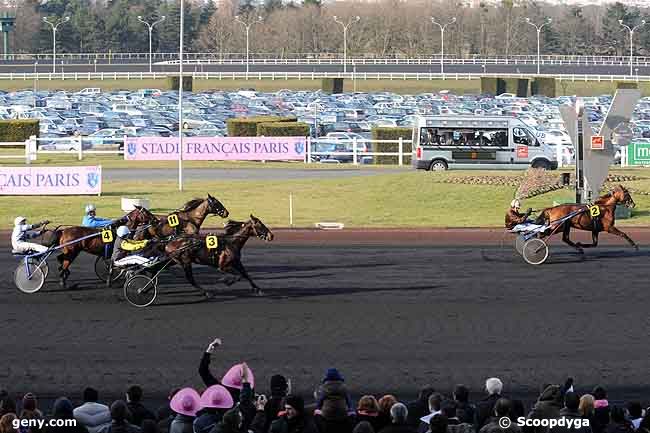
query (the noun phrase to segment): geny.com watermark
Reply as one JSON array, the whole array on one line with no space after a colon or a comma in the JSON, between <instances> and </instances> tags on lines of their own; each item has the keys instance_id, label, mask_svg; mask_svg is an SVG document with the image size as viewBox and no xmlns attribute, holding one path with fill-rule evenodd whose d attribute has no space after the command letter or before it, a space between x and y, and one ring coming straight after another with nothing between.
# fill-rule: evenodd
<instances>
[{"instance_id":1,"label":"geny.com watermark","mask_svg":"<svg viewBox=\"0 0 650 433\"><path fill-rule=\"evenodd\" d=\"M524 417L518 417L515 423L520 427L548 427L546 428L562 427L570 429L579 429L583 427L590 427L589 419L575 418L542 419L531 419ZM509 417L501 417L498 422L499 426L504 429L508 428L513 424Z\"/></svg>"},{"instance_id":2,"label":"geny.com watermark","mask_svg":"<svg viewBox=\"0 0 650 433\"><path fill-rule=\"evenodd\" d=\"M48 420L40 419L12 419L12 427L17 430L26 428L31 429L35 429L42 430L47 427L76 427L77 423L77 419L52 419Z\"/></svg>"}]
</instances>

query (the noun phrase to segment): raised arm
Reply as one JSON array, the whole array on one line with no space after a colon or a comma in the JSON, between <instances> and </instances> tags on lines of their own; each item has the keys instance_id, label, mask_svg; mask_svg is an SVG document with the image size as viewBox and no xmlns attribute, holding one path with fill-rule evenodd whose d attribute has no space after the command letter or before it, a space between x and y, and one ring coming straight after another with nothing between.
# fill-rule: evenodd
<instances>
[{"instance_id":1,"label":"raised arm","mask_svg":"<svg viewBox=\"0 0 650 433\"><path fill-rule=\"evenodd\" d=\"M199 373L205 385L209 387L216 384L220 384L219 380L211 374L209 367L211 359L211 355L216 351L217 347L221 345L221 341L218 337L212 342L210 343L203 355L201 359L199 369Z\"/></svg>"}]
</instances>

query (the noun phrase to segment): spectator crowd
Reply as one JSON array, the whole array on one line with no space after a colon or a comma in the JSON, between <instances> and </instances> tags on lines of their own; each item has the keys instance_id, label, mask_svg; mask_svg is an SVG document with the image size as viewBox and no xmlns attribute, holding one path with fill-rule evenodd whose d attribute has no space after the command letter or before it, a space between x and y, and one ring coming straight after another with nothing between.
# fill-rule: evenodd
<instances>
[{"instance_id":1,"label":"spectator crowd","mask_svg":"<svg viewBox=\"0 0 650 433\"><path fill-rule=\"evenodd\" d=\"M143 389L137 385L129 387L124 400L114 401L110 406L100 403L98 391L92 388L84 389L82 405L75 407L67 397L59 397L54 403L49 417L42 412L35 394L26 393L18 405L6 391L0 391L0 433L327 433L569 433L573 430L577 433L650 433L650 411L645 411L640 403L633 401L621 406L609 404L606 390L600 386L585 394L575 393L571 377L563 384L546 384L531 409L527 411L522 402L504 395L502 380L493 377L486 380L484 397L474 403L469 400L469 389L462 385L455 386L451 395L445 395L430 387L423 387L415 401L401 402L393 395L380 396L364 395L356 402L350 397L343 375L335 368L328 369L314 394L314 401L308 406L302 397L291 393L291 381L280 375L271 376L267 395L255 393L255 378L250 368L244 363L233 366L219 379L209 370L212 357L222 342L217 338L207 348L200 361L199 373L206 387L201 393L191 388L174 389L169 395L168 403L154 411L143 400ZM76 420L75 427L15 427L15 420L49 419ZM590 421L550 427L541 423L519 426L517 421L522 417L529 420L586 420Z\"/></svg>"}]
</instances>

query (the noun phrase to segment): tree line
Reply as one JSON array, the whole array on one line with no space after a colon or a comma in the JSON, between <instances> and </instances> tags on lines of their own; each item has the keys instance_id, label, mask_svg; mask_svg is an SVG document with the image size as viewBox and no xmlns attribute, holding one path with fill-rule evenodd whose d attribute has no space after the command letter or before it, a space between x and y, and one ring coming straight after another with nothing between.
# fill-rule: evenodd
<instances>
[{"instance_id":1,"label":"tree line","mask_svg":"<svg viewBox=\"0 0 650 433\"><path fill-rule=\"evenodd\" d=\"M237 15L248 22L261 15L264 21L252 25L250 33L250 53L264 53L285 57L322 53L341 54L343 49L343 27L334 21L333 16L346 23L357 15L362 18L348 28L348 55L356 56L390 57L394 56L421 57L436 55L440 52L440 29L430 21L431 16L441 23L456 19L445 31L445 54L449 56L535 54L537 45L537 32L526 20L539 24L552 19L541 31L541 51L545 54L588 55L629 55L629 32L619 25L619 20L633 27L646 18L648 24L639 28L635 34L635 55L650 55L650 8L642 9L621 3L583 6L550 4L534 0L501 0L497 2L484 2L471 9L458 0L403 0L343 1L322 4L320 0L305 0L301 3L279 0L224 0L218 1L184 0L184 34L186 50L221 55L245 52L245 34L243 26L233 18ZM109 52L149 52L148 29L137 18L152 22L165 15L165 20L154 28L152 49L156 52L177 52L179 41L180 1L176 0L8 0L3 9L16 13L16 26L10 37L9 51L15 53L47 53L52 51L52 28L43 22L43 17L53 20L66 16L71 19L59 27L57 34L57 51L78 53Z\"/></svg>"}]
</instances>

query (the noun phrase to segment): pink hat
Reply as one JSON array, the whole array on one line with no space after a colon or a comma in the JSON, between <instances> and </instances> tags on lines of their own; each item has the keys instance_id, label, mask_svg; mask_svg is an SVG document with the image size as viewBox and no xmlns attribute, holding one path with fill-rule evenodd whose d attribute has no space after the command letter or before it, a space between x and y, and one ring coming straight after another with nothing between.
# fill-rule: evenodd
<instances>
[{"instance_id":1,"label":"pink hat","mask_svg":"<svg viewBox=\"0 0 650 433\"><path fill-rule=\"evenodd\" d=\"M200 402L201 398L197 391L191 388L183 388L175 394L170 403L170 407L175 413L194 417L200 408Z\"/></svg>"},{"instance_id":2,"label":"pink hat","mask_svg":"<svg viewBox=\"0 0 650 433\"><path fill-rule=\"evenodd\" d=\"M228 371L223 377L221 381L222 385L228 387L242 390L243 386L241 379L241 374L242 364L236 364L228 370ZM252 370L248 367L249 377L248 377L251 388L254 388L254 378Z\"/></svg>"},{"instance_id":3,"label":"pink hat","mask_svg":"<svg viewBox=\"0 0 650 433\"><path fill-rule=\"evenodd\" d=\"M220 385L213 385L206 389L201 396L201 406L205 408L230 409L235 405L232 397L225 387Z\"/></svg>"}]
</instances>

